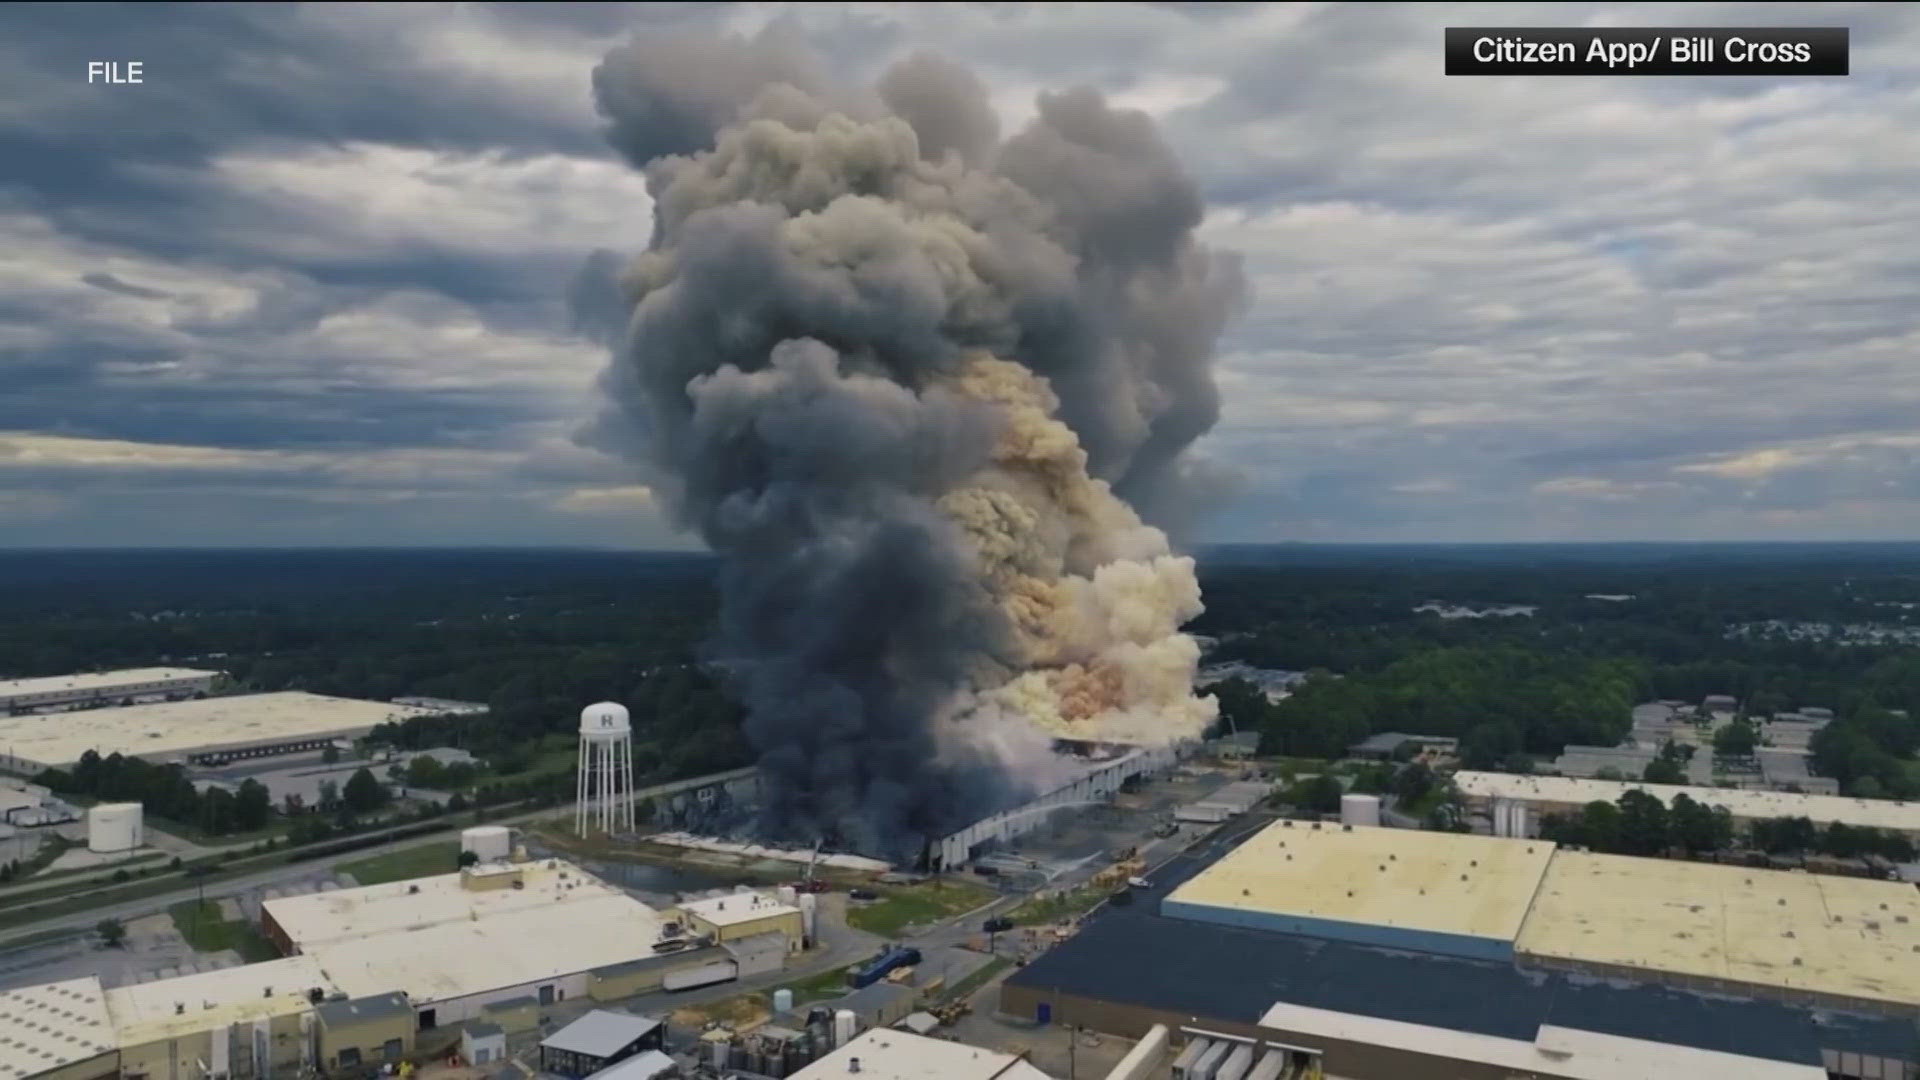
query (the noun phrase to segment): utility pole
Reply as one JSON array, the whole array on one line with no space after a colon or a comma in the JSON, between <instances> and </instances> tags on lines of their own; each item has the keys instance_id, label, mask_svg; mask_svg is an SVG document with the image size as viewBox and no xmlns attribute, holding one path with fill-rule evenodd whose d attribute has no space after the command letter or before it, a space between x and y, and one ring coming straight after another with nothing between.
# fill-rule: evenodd
<instances>
[{"instance_id":1,"label":"utility pole","mask_svg":"<svg viewBox=\"0 0 1920 1080\"><path fill-rule=\"evenodd\" d=\"M1069 1075L1067 1080L1076 1080L1077 1038L1077 1029L1075 1025L1070 1024L1065 1027L1069 1038Z\"/></svg>"}]
</instances>

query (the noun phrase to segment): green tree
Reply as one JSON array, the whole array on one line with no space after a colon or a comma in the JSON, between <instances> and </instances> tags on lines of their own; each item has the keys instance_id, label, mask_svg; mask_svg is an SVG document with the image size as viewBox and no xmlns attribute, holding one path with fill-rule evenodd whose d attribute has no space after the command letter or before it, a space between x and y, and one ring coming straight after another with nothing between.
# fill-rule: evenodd
<instances>
[{"instance_id":1,"label":"green tree","mask_svg":"<svg viewBox=\"0 0 1920 1080\"><path fill-rule=\"evenodd\" d=\"M107 918L96 924L95 931L104 946L110 948L118 948L123 945L125 938L125 926L119 919Z\"/></svg>"},{"instance_id":2,"label":"green tree","mask_svg":"<svg viewBox=\"0 0 1920 1080\"><path fill-rule=\"evenodd\" d=\"M459 853L457 860L457 865L462 868L468 867L476 864L480 861L478 853L468 850L464 850Z\"/></svg>"},{"instance_id":3,"label":"green tree","mask_svg":"<svg viewBox=\"0 0 1920 1080\"><path fill-rule=\"evenodd\" d=\"M237 831L255 831L266 827L271 817L272 801L268 789L252 777L242 782L236 793L233 810Z\"/></svg>"},{"instance_id":4,"label":"green tree","mask_svg":"<svg viewBox=\"0 0 1920 1080\"><path fill-rule=\"evenodd\" d=\"M1669 844L1668 810L1658 798L1642 790L1634 789L1626 792L1617 800L1619 809L1619 839L1622 851L1628 854L1651 856L1662 854Z\"/></svg>"},{"instance_id":5,"label":"green tree","mask_svg":"<svg viewBox=\"0 0 1920 1080\"><path fill-rule=\"evenodd\" d=\"M407 781L410 785L437 789L444 785L444 768L438 760L426 754L414 756L408 763L405 773Z\"/></svg>"},{"instance_id":6,"label":"green tree","mask_svg":"<svg viewBox=\"0 0 1920 1080\"><path fill-rule=\"evenodd\" d=\"M1585 805L1580 812L1580 834L1585 845L1598 852L1617 852L1622 850L1622 816L1620 808L1613 803L1596 800Z\"/></svg>"},{"instance_id":7,"label":"green tree","mask_svg":"<svg viewBox=\"0 0 1920 1080\"><path fill-rule=\"evenodd\" d=\"M1726 758L1745 758L1753 756L1757 743L1755 728L1747 722L1737 720L1723 727L1714 734L1713 742L1716 754Z\"/></svg>"},{"instance_id":8,"label":"green tree","mask_svg":"<svg viewBox=\"0 0 1920 1080\"><path fill-rule=\"evenodd\" d=\"M1668 784L1685 784L1686 775L1680 766L1668 758L1659 757L1648 763L1643 773L1643 778L1647 783Z\"/></svg>"},{"instance_id":9,"label":"green tree","mask_svg":"<svg viewBox=\"0 0 1920 1080\"><path fill-rule=\"evenodd\" d=\"M322 751L322 761L326 764L335 764L339 762L341 755L339 748L334 745L329 745Z\"/></svg>"},{"instance_id":10,"label":"green tree","mask_svg":"<svg viewBox=\"0 0 1920 1080\"><path fill-rule=\"evenodd\" d=\"M1674 796L1667 818L1670 840L1690 854L1703 854L1720 850L1731 844L1731 818L1683 793Z\"/></svg>"},{"instance_id":11,"label":"green tree","mask_svg":"<svg viewBox=\"0 0 1920 1080\"><path fill-rule=\"evenodd\" d=\"M385 804L390 798L388 791L367 768L362 767L354 772L345 784L342 794L343 804L349 812L356 814L366 813L377 809Z\"/></svg>"},{"instance_id":12,"label":"green tree","mask_svg":"<svg viewBox=\"0 0 1920 1080\"><path fill-rule=\"evenodd\" d=\"M1294 785L1287 798L1299 809L1320 814L1336 813L1340 809L1341 797L1345 791L1338 778L1329 774L1320 774Z\"/></svg>"}]
</instances>

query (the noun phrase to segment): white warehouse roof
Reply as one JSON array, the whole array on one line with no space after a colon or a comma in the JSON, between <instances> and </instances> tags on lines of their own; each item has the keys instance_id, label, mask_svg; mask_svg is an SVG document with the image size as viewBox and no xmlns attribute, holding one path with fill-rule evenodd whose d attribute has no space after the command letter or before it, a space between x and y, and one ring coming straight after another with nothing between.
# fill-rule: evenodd
<instances>
[{"instance_id":1,"label":"white warehouse roof","mask_svg":"<svg viewBox=\"0 0 1920 1080\"><path fill-rule=\"evenodd\" d=\"M782 903L766 894L751 891L732 893L700 900L685 902L678 905L681 911L717 927L725 927L787 914L800 915L799 907Z\"/></svg>"},{"instance_id":2,"label":"white warehouse roof","mask_svg":"<svg viewBox=\"0 0 1920 1080\"><path fill-rule=\"evenodd\" d=\"M864 1032L830 1054L791 1074L790 1080L1024 1080L1051 1080L1046 1074L1020 1056L886 1028ZM857 1073L851 1062L858 1060Z\"/></svg>"},{"instance_id":3,"label":"white warehouse roof","mask_svg":"<svg viewBox=\"0 0 1920 1080\"><path fill-rule=\"evenodd\" d=\"M0 1080L20 1080L98 1057L118 1048L101 985L95 976L78 979L0 991Z\"/></svg>"},{"instance_id":4,"label":"white warehouse roof","mask_svg":"<svg viewBox=\"0 0 1920 1080\"><path fill-rule=\"evenodd\" d=\"M357 736L384 722L431 714L429 709L290 691L90 710L53 717L38 715L0 717L0 756L45 767L65 766L78 761L89 749L105 756L115 753L152 759L177 757L191 753L302 739Z\"/></svg>"},{"instance_id":5,"label":"white warehouse roof","mask_svg":"<svg viewBox=\"0 0 1920 1080\"><path fill-rule=\"evenodd\" d=\"M283 1016L299 1012L310 1006L309 992L316 988L329 992L333 987L318 963L306 956L291 957L125 986L106 991L106 1004L122 1047L135 1047L266 1017Z\"/></svg>"},{"instance_id":6,"label":"white warehouse roof","mask_svg":"<svg viewBox=\"0 0 1920 1080\"><path fill-rule=\"evenodd\" d=\"M0 699L34 695L93 692L127 686L160 683L187 682L219 676L219 671L170 667L149 667L100 672L5 680L0 680Z\"/></svg>"},{"instance_id":7,"label":"white warehouse roof","mask_svg":"<svg viewBox=\"0 0 1920 1080\"><path fill-rule=\"evenodd\" d=\"M1571 804L1616 800L1628 789L1641 789L1670 805L1675 795L1684 794L1703 804L1725 807L1735 818L1750 819L1804 816L1817 823L1839 822L1920 834L1920 803L1741 789L1467 771L1459 771L1452 778L1463 796L1516 799Z\"/></svg>"},{"instance_id":8,"label":"white warehouse roof","mask_svg":"<svg viewBox=\"0 0 1920 1080\"><path fill-rule=\"evenodd\" d=\"M515 911L549 906L566 907L607 897L625 898L625 894L608 886L571 863L551 858L520 864L481 864L466 871L360 887L265 900L263 910L297 947L304 951L321 944L459 922L475 922ZM518 872L523 887L469 889L462 882L469 871L481 875Z\"/></svg>"}]
</instances>

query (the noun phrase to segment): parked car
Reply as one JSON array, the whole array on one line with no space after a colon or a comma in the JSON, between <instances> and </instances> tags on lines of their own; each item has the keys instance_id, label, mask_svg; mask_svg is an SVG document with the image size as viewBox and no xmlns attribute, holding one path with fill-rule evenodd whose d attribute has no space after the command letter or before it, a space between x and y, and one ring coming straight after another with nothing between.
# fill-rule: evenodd
<instances>
[{"instance_id":1,"label":"parked car","mask_svg":"<svg viewBox=\"0 0 1920 1080\"><path fill-rule=\"evenodd\" d=\"M987 919L983 924L983 931L990 933L1005 932L1013 929L1014 925L1010 918L1003 916L997 916Z\"/></svg>"},{"instance_id":2,"label":"parked car","mask_svg":"<svg viewBox=\"0 0 1920 1080\"><path fill-rule=\"evenodd\" d=\"M860 888L851 888L848 893L850 899L857 900L876 900L879 898L877 893L871 890Z\"/></svg>"},{"instance_id":3,"label":"parked car","mask_svg":"<svg viewBox=\"0 0 1920 1080\"><path fill-rule=\"evenodd\" d=\"M1146 879L1138 877L1130 877L1127 881L1128 885L1133 888L1144 889L1151 888L1151 882Z\"/></svg>"}]
</instances>

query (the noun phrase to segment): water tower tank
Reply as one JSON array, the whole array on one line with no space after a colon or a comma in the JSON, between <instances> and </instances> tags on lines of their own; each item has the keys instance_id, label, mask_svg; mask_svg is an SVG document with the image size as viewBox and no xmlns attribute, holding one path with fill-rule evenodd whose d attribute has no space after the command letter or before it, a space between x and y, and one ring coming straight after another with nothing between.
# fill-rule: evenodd
<instances>
[{"instance_id":1,"label":"water tower tank","mask_svg":"<svg viewBox=\"0 0 1920 1080\"><path fill-rule=\"evenodd\" d=\"M580 731L583 738L599 738L616 739L630 734L630 716L625 706L613 702L601 702L589 706L582 710Z\"/></svg>"},{"instance_id":2,"label":"water tower tank","mask_svg":"<svg viewBox=\"0 0 1920 1080\"><path fill-rule=\"evenodd\" d=\"M143 844L142 803L110 803L97 805L87 810L88 850L98 853L126 852L139 848Z\"/></svg>"},{"instance_id":3,"label":"water tower tank","mask_svg":"<svg viewBox=\"0 0 1920 1080\"><path fill-rule=\"evenodd\" d=\"M1344 794L1341 799L1341 822L1346 825L1367 826L1379 826L1381 820L1379 796L1360 794Z\"/></svg>"}]
</instances>

